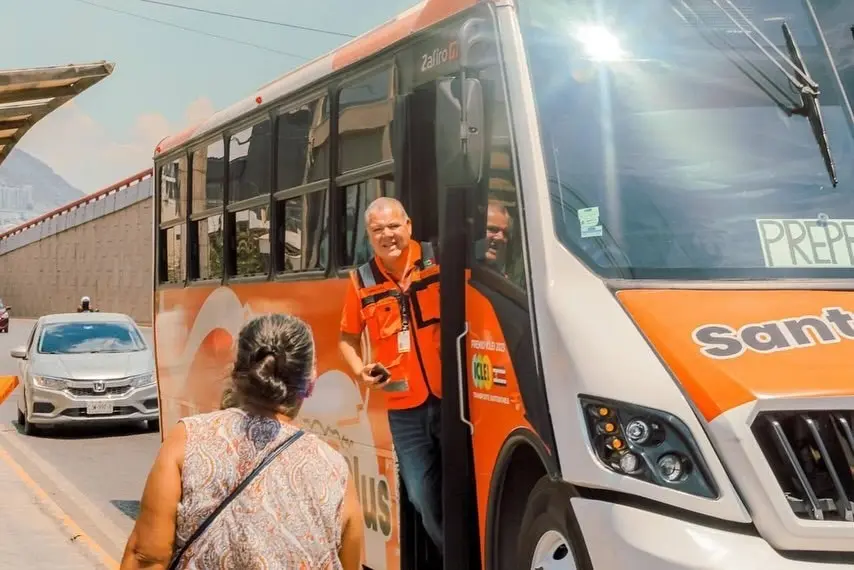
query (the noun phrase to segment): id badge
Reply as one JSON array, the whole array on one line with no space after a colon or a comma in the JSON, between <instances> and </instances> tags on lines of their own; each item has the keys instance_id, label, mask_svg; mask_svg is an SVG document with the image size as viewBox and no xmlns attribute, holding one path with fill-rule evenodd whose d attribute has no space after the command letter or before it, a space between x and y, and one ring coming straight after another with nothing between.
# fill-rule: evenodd
<instances>
[{"instance_id":1,"label":"id badge","mask_svg":"<svg viewBox=\"0 0 854 570\"><path fill-rule=\"evenodd\" d=\"M397 336L398 342L398 353L406 353L410 351L410 330L404 330L399 332Z\"/></svg>"}]
</instances>

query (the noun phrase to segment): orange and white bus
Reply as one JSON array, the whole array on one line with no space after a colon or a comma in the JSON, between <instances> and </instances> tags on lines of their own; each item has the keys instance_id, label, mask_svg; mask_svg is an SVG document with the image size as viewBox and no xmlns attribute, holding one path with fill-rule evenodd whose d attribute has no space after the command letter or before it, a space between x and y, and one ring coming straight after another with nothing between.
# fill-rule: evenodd
<instances>
[{"instance_id":1,"label":"orange and white bus","mask_svg":"<svg viewBox=\"0 0 854 570\"><path fill-rule=\"evenodd\" d=\"M413 218L415 238L437 242L441 271L445 568L453 569L820 570L851 568L854 539L854 190L854 3L830 0L425 0L394 20L265 86L201 124L162 142L156 150L155 344L163 432L182 416L217 409L240 327L254 315L285 311L309 321L318 342L320 378L299 419L343 452L356 476L366 524L365 567L378 570L427 568L433 555L398 483L383 394L360 388L338 353L339 325L348 271L371 258L362 216L367 203L384 194L401 198Z\"/></svg>"}]
</instances>

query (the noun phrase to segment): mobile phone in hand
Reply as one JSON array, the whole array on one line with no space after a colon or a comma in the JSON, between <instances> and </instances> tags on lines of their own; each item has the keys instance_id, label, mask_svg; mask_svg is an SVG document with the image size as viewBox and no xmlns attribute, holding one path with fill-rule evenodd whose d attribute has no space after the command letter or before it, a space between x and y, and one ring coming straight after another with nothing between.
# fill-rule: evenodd
<instances>
[{"instance_id":1,"label":"mobile phone in hand","mask_svg":"<svg viewBox=\"0 0 854 570\"><path fill-rule=\"evenodd\" d=\"M377 379L375 383L380 384L384 383L389 380L390 376L390 372L381 364L377 363L371 371L371 375Z\"/></svg>"}]
</instances>

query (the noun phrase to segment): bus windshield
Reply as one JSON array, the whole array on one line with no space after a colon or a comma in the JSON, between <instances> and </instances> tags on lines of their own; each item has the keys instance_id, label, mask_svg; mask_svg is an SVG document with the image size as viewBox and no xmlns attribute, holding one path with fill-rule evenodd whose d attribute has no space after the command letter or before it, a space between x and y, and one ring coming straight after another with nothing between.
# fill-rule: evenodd
<instances>
[{"instance_id":1,"label":"bus windshield","mask_svg":"<svg viewBox=\"0 0 854 570\"><path fill-rule=\"evenodd\" d=\"M536 100L556 236L597 273L609 278L690 280L711 279L854 278L854 120L849 99L854 95L854 3L838 0L648 0L639 3L614 0L528 0L520 2L523 31Z\"/></svg>"}]
</instances>

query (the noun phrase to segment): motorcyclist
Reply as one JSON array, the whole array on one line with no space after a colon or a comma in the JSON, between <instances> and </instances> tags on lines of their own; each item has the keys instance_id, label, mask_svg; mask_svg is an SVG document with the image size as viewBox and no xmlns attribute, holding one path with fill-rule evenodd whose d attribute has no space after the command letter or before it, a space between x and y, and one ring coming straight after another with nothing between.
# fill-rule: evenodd
<instances>
[{"instance_id":1,"label":"motorcyclist","mask_svg":"<svg viewBox=\"0 0 854 570\"><path fill-rule=\"evenodd\" d=\"M99 310L91 307L91 299L87 296L83 296L81 299L80 304L77 309L77 313L90 312L97 312Z\"/></svg>"}]
</instances>

